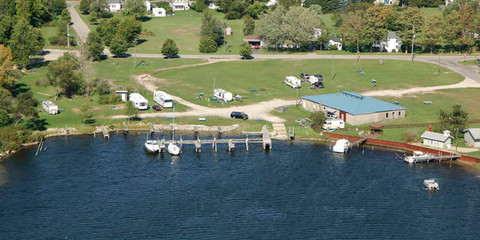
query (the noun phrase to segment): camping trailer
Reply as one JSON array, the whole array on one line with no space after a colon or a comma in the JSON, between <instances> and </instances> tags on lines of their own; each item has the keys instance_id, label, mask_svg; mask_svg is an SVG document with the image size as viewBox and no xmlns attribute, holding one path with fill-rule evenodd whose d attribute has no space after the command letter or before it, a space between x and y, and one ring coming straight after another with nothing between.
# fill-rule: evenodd
<instances>
[{"instance_id":1,"label":"camping trailer","mask_svg":"<svg viewBox=\"0 0 480 240\"><path fill-rule=\"evenodd\" d=\"M172 96L162 91L154 91L154 101L160 105L164 108L172 108L173 106L173 100Z\"/></svg>"},{"instance_id":2,"label":"camping trailer","mask_svg":"<svg viewBox=\"0 0 480 240\"><path fill-rule=\"evenodd\" d=\"M147 99L144 98L141 94L137 93L131 93L129 96L129 101L132 102L135 107L139 110L147 110L148 108L148 103Z\"/></svg>"},{"instance_id":3,"label":"camping trailer","mask_svg":"<svg viewBox=\"0 0 480 240\"><path fill-rule=\"evenodd\" d=\"M233 96L232 93L227 91L223 89L214 89L213 94L214 97L222 101L227 102L231 101L233 100Z\"/></svg>"},{"instance_id":4,"label":"camping trailer","mask_svg":"<svg viewBox=\"0 0 480 240\"><path fill-rule=\"evenodd\" d=\"M284 83L292 88L297 88L295 89L301 88L301 80L293 76L287 76L284 81Z\"/></svg>"},{"instance_id":5,"label":"camping trailer","mask_svg":"<svg viewBox=\"0 0 480 240\"><path fill-rule=\"evenodd\" d=\"M58 106L52 102L50 101L42 101L42 107L47 113L53 115L58 114Z\"/></svg>"},{"instance_id":6,"label":"camping trailer","mask_svg":"<svg viewBox=\"0 0 480 240\"><path fill-rule=\"evenodd\" d=\"M339 129L339 128L343 129L345 126L345 124L343 120L341 119L327 119L325 122L325 123L322 128L326 130Z\"/></svg>"}]
</instances>

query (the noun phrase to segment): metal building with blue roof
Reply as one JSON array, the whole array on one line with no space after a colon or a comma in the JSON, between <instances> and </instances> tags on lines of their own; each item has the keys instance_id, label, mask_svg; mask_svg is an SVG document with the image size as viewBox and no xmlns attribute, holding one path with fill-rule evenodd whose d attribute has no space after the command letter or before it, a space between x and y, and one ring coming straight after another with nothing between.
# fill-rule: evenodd
<instances>
[{"instance_id":1,"label":"metal building with blue roof","mask_svg":"<svg viewBox=\"0 0 480 240\"><path fill-rule=\"evenodd\" d=\"M331 94L302 96L302 105L305 110L314 112L315 111L322 111L329 116L339 118L352 125L358 125L368 123L399 119L405 118L406 108L401 106L352 92L344 91L343 92Z\"/></svg>"}]
</instances>

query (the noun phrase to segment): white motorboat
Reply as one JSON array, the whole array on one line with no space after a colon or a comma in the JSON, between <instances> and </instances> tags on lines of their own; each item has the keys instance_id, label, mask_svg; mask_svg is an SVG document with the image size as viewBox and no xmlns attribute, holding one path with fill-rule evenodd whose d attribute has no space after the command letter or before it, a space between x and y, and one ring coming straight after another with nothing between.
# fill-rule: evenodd
<instances>
[{"instance_id":1,"label":"white motorboat","mask_svg":"<svg viewBox=\"0 0 480 240\"><path fill-rule=\"evenodd\" d=\"M156 140L147 140L145 143L145 148L148 152L155 153L159 152L160 150L160 149L158 145L158 141Z\"/></svg>"},{"instance_id":2,"label":"white motorboat","mask_svg":"<svg viewBox=\"0 0 480 240\"><path fill-rule=\"evenodd\" d=\"M167 150L169 154L176 156L180 154L180 147L177 146L174 142L170 142L168 145Z\"/></svg>"},{"instance_id":3,"label":"white motorboat","mask_svg":"<svg viewBox=\"0 0 480 240\"><path fill-rule=\"evenodd\" d=\"M428 190L439 190L439 186L438 182L434 179L425 179L423 182L424 187Z\"/></svg>"},{"instance_id":4,"label":"white motorboat","mask_svg":"<svg viewBox=\"0 0 480 240\"><path fill-rule=\"evenodd\" d=\"M424 153L420 151L414 151L412 156L406 156L404 159L405 162L412 163L422 162L426 162L432 159L432 155Z\"/></svg>"},{"instance_id":5,"label":"white motorboat","mask_svg":"<svg viewBox=\"0 0 480 240\"><path fill-rule=\"evenodd\" d=\"M346 139L339 139L333 147L333 151L339 153L344 153L346 149L350 146L350 142Z\"/></svg>"}]
</instances>

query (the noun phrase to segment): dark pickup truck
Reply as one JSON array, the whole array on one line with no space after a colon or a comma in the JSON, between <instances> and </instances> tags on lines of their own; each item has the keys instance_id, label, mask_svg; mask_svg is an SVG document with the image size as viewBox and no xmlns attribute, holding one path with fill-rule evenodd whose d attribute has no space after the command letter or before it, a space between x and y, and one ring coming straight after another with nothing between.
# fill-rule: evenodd
<instances>
[{"instance_id":1,"label":"dark pickup truck","mask_svg":"<svg viewBox=\"0 0 480 240\"><path fill-rule=\"evenodd\" d=\"M242 112L238 112L234 111L235 112L232 112L230 116L232 117L230 118L239 118L245 120L249 119L248 118L248 115Z\"/></svg>"}]
</instances>

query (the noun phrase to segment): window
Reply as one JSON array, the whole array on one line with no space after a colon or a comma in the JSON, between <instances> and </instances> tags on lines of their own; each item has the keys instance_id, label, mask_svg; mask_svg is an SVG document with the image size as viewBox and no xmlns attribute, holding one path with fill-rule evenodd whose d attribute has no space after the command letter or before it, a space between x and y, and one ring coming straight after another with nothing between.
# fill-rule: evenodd
<instances>
[{"instance_id":1,"label":"window","mask_svg":"<svg viewBox=\"0 0 480 240\"><path fill-rule=\"evenodd\" d=\"M401 112L399 110L398 115L399 116L401 116Z\"/></svg>"},{"instance_id":2,"label":"window","mask_svg":"<svg viewBox=\"0 0 480 240\"><path fill-rule=\"evenodd\" d=\"M386 118L388 118L388 113L386 113Z\"/></svg>"},{"instance_id":3,"label":"window","mask_svg":"<svg viewBox=\"0 0 480 240\"><path fill-rule=\"evenodd\" d=\"M394 119L395 115L395 112L392 112L392 116Z\"/></svg>"}]
</instances>

